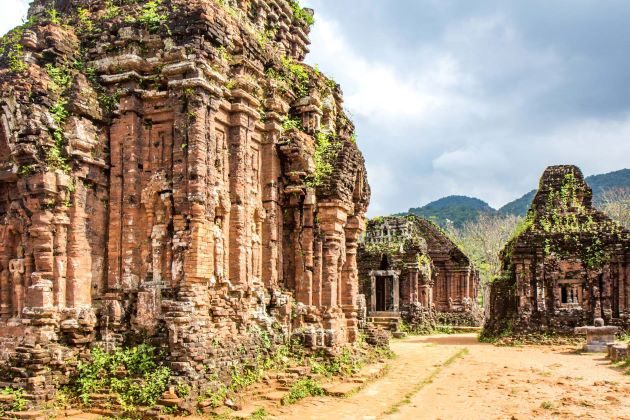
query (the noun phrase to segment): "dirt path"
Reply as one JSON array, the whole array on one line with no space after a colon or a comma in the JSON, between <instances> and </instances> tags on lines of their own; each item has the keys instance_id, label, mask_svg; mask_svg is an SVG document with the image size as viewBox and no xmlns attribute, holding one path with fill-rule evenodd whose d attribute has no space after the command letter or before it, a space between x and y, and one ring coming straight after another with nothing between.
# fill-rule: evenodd
<instances>
[{"instance_id":1,"label":"dirt path","mask_svg":"<svg viewBox=\"0 0 630 420\"><path fill-rule=\"evenodd\" d=\"M630 419L630 377L611 367L601 354L577 354L571 346L557 346L497 347L477 342L474 334L451 336L412 337L392 342L392 348L397 355L386 375L349 398L337 399L327 397L307 399L293 406L282 408L276 415L280 418L315 419L355 419L378 418L407 419L474 419L503 418L511 419L546 418L561 418Z\"/></svg>"}]
</instances>

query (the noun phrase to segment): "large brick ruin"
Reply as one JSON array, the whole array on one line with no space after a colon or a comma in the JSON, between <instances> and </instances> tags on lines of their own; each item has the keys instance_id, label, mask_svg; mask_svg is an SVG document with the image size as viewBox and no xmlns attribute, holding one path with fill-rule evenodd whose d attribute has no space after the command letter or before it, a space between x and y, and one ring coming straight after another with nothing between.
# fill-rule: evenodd
<instances>
[{"instance_id":1,"label":"large brick ruin","mask_svg":"<svg viewBox=\"0 0 630 420\"><path fill-rule=\"evenodd\" d=\"M441 322L463 325L476 325L480 320L476 301L479 283L478 272L465 254L435 225L431 222L413 215L401 217L395 216L374 218L368 222L366 234L359 248L359 274L362 294L366 296L368 311L372 317L401 313L406 320L411 323L435 324L437 318Z\"/></svg>"},{"instance_id":2,"label":"large brick ruin","mask_svg":"<svg viewBox=\"0 0 630 420\"><path fill-rule=\"evenodd\" d=\"M574 327L593 324L595 318L603 318L607 324L630 328L630 233L592 206L592 190L585 182L580 169L574 166L551 166L543 173L537 193L524 222L502 252L502 275L490 284L485 330L487 335L534 332L551 332L572 334Z\"/></svg>"},{"instance_id":3,"label":"large brick ruin","mask_svg":"<svg viewBox=\"0 0 630 420\"><path fill-rule=\"evenodd\" d=\"M308 347L334 352L357 339L357 248L370 195L363 158L355 143L353 125L343 112L340 86L301 62L307 52L310 12L287 0L168 0L151 2L90 0L34 0L27 24L2 38L0 81L0 332L3 361L0 382L24 387L31 396L43 400L93 345L112 347L147 341L165 349L167 362L175 375L196 384L252 358L260 344L262 331L278 344L296 336Z\"/></svg>"}]
</instances>

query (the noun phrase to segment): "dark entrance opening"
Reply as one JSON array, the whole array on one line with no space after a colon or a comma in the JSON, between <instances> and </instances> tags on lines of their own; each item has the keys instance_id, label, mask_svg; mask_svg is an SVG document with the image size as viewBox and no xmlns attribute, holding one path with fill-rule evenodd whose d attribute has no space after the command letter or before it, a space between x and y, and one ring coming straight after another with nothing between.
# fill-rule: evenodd
<instances>
[{"instance_id":1,"label":"dark entrance opening","mask_svg":"<svg viewBox=\"0 0 630 420\"><path fill-rule=\"evenodd\" d=\"M376 311L394 311L394 301L393 280L393 276L377 276L376 279Z\"/></svg>"},{"instance_id":2,"label":"dark entrance opening","mask_svg":"<svg viewBox=\"0 0 630 420\"><path fill-rule=\"evenodd\" d=\"M562 285L561 288L561 303L565 303L564 304L568 303L568 286L564 285Z\"/></svg>"}]
</instances>

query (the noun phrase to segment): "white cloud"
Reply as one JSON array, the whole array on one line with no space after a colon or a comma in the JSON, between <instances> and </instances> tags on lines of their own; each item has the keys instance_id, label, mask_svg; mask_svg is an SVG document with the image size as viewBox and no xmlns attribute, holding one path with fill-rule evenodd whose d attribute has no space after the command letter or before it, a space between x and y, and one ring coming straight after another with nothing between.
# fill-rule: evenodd
<instances>
[{"instance_id":1,"label":"white cloud","mask_svg":"<svg viewBox=\"0 0 630 420\"><path fill-rule=\"evenodd\" d=\"M4 34L16 26L20 25L26 16L30 0L3 0L3 10L0 14L0 34Z\"/></svg>"},{"instance_id":2,"label":"white cloud","mask_svg":"<svg viewBox=\"0 0 630 420\"><path fill-rule=\"evenodd\" d=\"M430 123L447 112L458 109L462 112L478 112L483 108L481 104L461 94L460 90L473 83L467 75L462 73L456 60L448 54L441 54L431 57L431 63L425 68L415 71L401 72L392 64L368 59L357 52L347 42L337 24L323 16L318 16L317 23L311 36L313 45L325 45L327 48L319 48L308 58L310 62L323 64L322 69L340 81L344 90L347 107L354 115L388 121L393 124L402 121L412 122L415 124Z\"/></svg>"},{"instance_id":3,"label":"white cloud","mask_svg":"<svg viewBox=\"0 0 630 420\"><path fill-rule=\"evenodd\" d=\"M433 160L434 171L442 177L457 180L457 183L444 189L444 195L463 193L486 198L493 207L498 207L516 198L521 194L536 187L538 178L546 166L558 164L574 164L580 167L586 175L596 174L627 167L630 154L630 113L617 119L591 119L570 121L548 132L532 135L521 135L507 141L496 138L489 139L485 142L475 142L457 150L445 152Z\"/></svg>"}]
</instances>

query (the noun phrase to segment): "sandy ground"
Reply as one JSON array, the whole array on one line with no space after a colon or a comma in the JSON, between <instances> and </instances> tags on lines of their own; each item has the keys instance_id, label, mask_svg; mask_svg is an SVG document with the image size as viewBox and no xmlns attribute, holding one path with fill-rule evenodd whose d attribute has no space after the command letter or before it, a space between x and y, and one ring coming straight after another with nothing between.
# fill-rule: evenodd
<instances>
[{"instance_id":1,"label":"sandy ground","mask_svg":"<svg viewBox=\"0 0 630 420\"><path fill-rule=\"evenodd\" d=\"M611 366L602 354L579 354L571 346L554 346L496 347L491 345L478 343L474 334L450 336L411 337L393 342L392 348L398 357L392 361L388 374L348 398L338 399L327 397L306 399L293 406L285 407L275 414L279 418L308 419L363 419L382 418L405 419L509 419L556 418L630 419L630 377Z\"/></svg>"}]
</instances>

